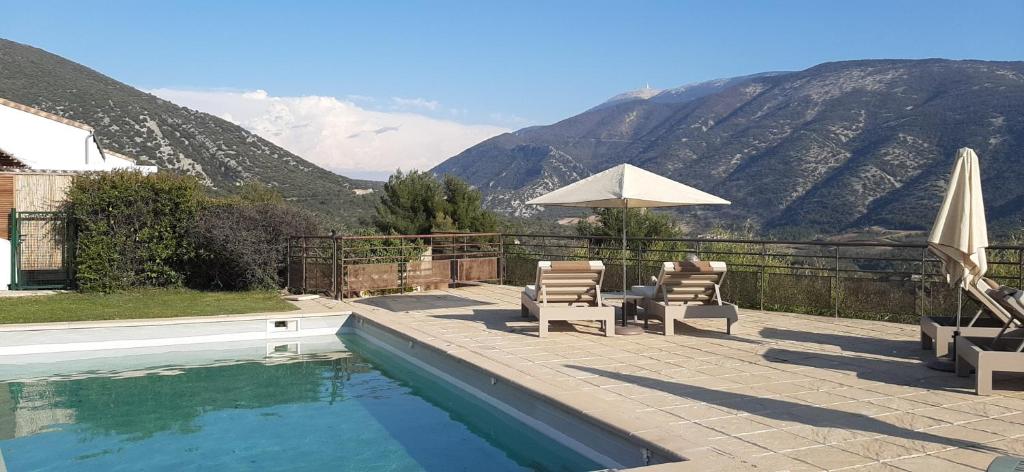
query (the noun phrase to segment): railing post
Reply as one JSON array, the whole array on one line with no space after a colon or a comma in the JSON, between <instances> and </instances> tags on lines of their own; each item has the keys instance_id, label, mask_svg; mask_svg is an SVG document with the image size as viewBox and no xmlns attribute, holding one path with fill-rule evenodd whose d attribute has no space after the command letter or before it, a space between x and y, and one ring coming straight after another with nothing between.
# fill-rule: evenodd
<instances>
[{"instance_id":1,"label":"railing post","mask_svg":"<svg viewBox=\"0 0 1024 472\"><path fill-rule=\"evenodd\" d=\"M10 212L9 226L10 230L11 258L11 268L10 289L15 290L19 289L20 283L19 279L20 271L20 223L18 219L18 215L16 209L12 208Z\"/></svg>"},{"instance_id":2,"label":"railing post","mask_svg":"<svg viewBox=\"0 0 1024 472\"><path fill-rule=\"evenodd\" d=\"M835 275L833 293L834 317L838 319L839 315L840 291L840 246L835 246Z\"/></svg>"},{"instance_id":3,"label":"railing post","mask_svg":"<svg viewBox=\"0 0 1024 472\"><path fill-rule=\"evenodd\" d=\"M924 316L926 309L926 299L925 295L926 287L925 279L926 273L926 268L928 249L923 249L920 267L920 272L918 304L918 316Z\"/></svg>"},{"instance_id":4,"label":"railing post","mask_svg":"<svg viewBox=\"0 0 1024 472\"><path fill-rule=\"evenodd\" d=\"M644 242L640 240L636 240L636 252L635 254L636 268L635 272L636 276L636 285L642 285L642 277L641 272L642 256L643 248L642 243ZM629 288L627 285L627 289Z\"/></svg>"},{"instance_id":5,"label":"railing post","mask_svg":"<svg viewBox=\"0 0 1024 472\"><path fill-rule=\"evenodd\" d=\"M286 287L290 292L291 286L292 258L292 237L289 237L286 244L286 263L287 267L286 272Z\"/></svg>"},{"instance_id":6,"label":"railing post","mask_svg":"<svg viewBox=\"0 0 1024 472\"><path fill-rule=\"evenodd\" d=\"M1018 249L1018 287L1024 289L1024 249Z\"/></svg>"},{"instance_id":7,"label":"railing post","mask_svg":"<svg viewBox=\"0 0 1024 472\"><path fill-rule=\"evenodd\" d=\"M766 243L761 243L761 262L760 271L759 294L759 309L763 311L764 309L764 297L766 281L766 272L767 256Z\"/></svg>"},{"instance_id":8,"label":"railing post","mask_svg":"<svg viewBox=\"0 0 1024 472\"><path fill-rule=\"evenodd\" d=\"M336 300L338 297L338 266L337 262L338 252L338 242L336 237L332 235L332 294Z\"/></svg>"},{"instance_id":9,"label":"railing post","mask_svg":"<svg viewBox=\"0 0 1024 472\"><path fill-rule=\"evenodd\" d=\"M302 272L301 283L301 290L304 294L306 291L306 282L307 278L306 273L306 253L307 255L306 246L306 239L303 237L301 241L301 268Z\"/></svg>"},{"instance_id":10,"label":"railing post","mask_svg":"<svg viewBox=\"0 0 1024 472\"><path fill-rule=\"evenodd\" d=\"M506 266L505 262L504 243L504 233L498 233L498 244L499 250L498 265L498 269L499 285L504 285L505 277L505 270Z\"/></svg>"},{"instance_id":11,"label":"railing post","mask_svg":"<svg viewBox=\"0 0 1024 472\"><path fill-rule=\"evenodd\" d=\"M400 260L398 266L399 275L398 273L400 289L400 294L405 294L405 285L406 279L405 275L407 267L407 262Z\"/></svg>"},{"instance_id":12,"label":"railing post","mask_svg":"<svg viewBox=\"0 0 1024 472\"><path fill-rule=\"evenodd\" d=\"M338 263L338 272L339 282L338 299L343 301L345 293L345 259L344 252L345 248L344 241L345 241L343 236L340 240Z\"/></svg>"}]
</instances>

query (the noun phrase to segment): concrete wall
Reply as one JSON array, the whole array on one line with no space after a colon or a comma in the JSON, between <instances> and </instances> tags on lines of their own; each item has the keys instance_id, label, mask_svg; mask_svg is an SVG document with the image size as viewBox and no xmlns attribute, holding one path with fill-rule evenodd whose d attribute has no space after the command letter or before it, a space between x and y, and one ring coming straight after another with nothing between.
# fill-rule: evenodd
<instances>
[{"instance_id":1,"label":"concrete wall","mask_svg":"<svg viewBox=\"0 0 1024 472\"><path fill-rule=\"evenodd\" d=\"M0 148L31 168L38 170L98 171L135 167L133 162L114 157L105 159L92 135L92 130L59 121L0 103L0 129L5 130L0 136Z\"/></svg>"},{"instance_id":2,"label":"concrete wall","mask_svg":"<svg viewBox=\"0 0 1024 472\"><path fill-rule=\"evenodd\" d=\"M11 258L11 246L9 240L0 238L0 291L5 291L9 289L11 273L11 267L13 262Z\"/></svg>"}]
</instances>

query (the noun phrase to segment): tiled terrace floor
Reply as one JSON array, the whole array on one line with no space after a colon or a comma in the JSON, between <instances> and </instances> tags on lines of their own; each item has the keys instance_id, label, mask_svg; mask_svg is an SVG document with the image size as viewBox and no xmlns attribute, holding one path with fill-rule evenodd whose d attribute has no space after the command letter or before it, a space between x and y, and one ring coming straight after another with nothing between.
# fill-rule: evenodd
<instances>
[{"instance_id":1,"label":"tiled terrace floor","mask_svg":"<svg viewBox=\"0 0 1024 472\"><path fill-rule=\"evenodd\" d=\"M918 326L744 310L729 337L721 320L699 320L678 328L674 337L663 337L656 321L647 335L600 337L596 323L553 324L550 337L537 338L537 323L520 318L517 287L482 286L366 299L339 304L409 334L442 342L449 352L470 351L531 378L555 398L567 398L566 392L583 396L594 405L589 413L622 422L623 428L688 457L711 464L731 457L762 470L956 471L984 469L996 454L1024 456L1024 381L1018 377L996 378L997 394L983 398L973 394L973 380L924 368L922 361L932 354L919 348ZM336 308L339 303L322 301Z\"/></svg>"}]
</instances>

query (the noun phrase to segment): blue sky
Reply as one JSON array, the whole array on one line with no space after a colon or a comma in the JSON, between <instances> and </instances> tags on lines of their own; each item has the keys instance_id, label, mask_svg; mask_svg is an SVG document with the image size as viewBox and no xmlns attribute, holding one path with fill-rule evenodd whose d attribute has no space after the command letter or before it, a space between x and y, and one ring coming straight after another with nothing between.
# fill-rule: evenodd
<instances>
[{"instance_id":1,"label":"blue sky","mask_svg":"<svg viewBox=\"0 0 1024 472\"><path fill-rule=\"evenodd\" d=\"M967 58L997 60L1024 60L1024 1L669 1L351 1L103 1L87 2L0 0L0 36L46 49L181 104L223 116L259 133L280 133L283 127L325 116L322 124L359 121L360 125L327 132L361 141L360 147L345 148L344 157L319 155L348 142L319 143L304 135L274 142L334 170L369 177L395 167L426 167L492 134L529 125L550 123L583 111L615 94L647 85L665 88L703 80L774 70L798 70L826 61L871 58ZM252 92L266 91L260 110L252 111L254 97L191 96L182 91ZM339 103L278 102L271 105L268 98L333 96ZM293 113L286 123L272 121L270 107L286 104ZM413 124L408 113L445 121ZM427 148L420 157L400 159ZM454 129L449 122L476 127Z\"/></svg>"},{"instance_id":2,"label":"blue sky","mask_svg":"<svg viewBox=\"0 0 1024 472\"><path fill-rule=\"evenodd\" d=\"M648 83L655 87L668 87L701 80L772 70L802 69L824 61L866 58L918 58L931 57L1024 60L1024 3L1020 1L761 1L651 2L637 1L383 2L251 1L89 2L88 8L78 2L1 0L0 35L63 55L140 88L263 89L274 95L309 95L422 98L465 113L456 119L507 126L552 122L583 110L609 96Z\"/></svg>"}]
</instances>

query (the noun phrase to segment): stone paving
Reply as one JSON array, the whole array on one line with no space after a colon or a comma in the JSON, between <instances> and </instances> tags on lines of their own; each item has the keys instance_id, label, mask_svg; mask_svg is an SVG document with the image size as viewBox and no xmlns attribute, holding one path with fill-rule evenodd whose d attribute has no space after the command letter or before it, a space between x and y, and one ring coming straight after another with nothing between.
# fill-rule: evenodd
<instances>
[{"instance_id":1,"label":"stone paving","mask_svg":"<svg viewBox=\"0 0 1024 472\"><path fill-rule=\"evenodd\" d=\"M442 344L449 353L467 355L532 380L531 388L557 400L572 403L580 410L694 461L677 464L679 470L736 470L737 464L760 470L954 471L983 470L997 454L1024 456L1024 378L997 376L994 396L980 397L973 394L973 380L924 368L922 361L932 354L920 349L918 327L911 325L743 310L731 336L725 334L722 320L698 320L677 326L675 337L660 336L661 326L654 320L648 333L637 336L602 337L595 322L552 323L550 336L538 339L536 322L520 318L518 287L488 285L339 302L324 300L315 302L331 309L348 309L420 339Z\"/></svg>"}]
</instances>

